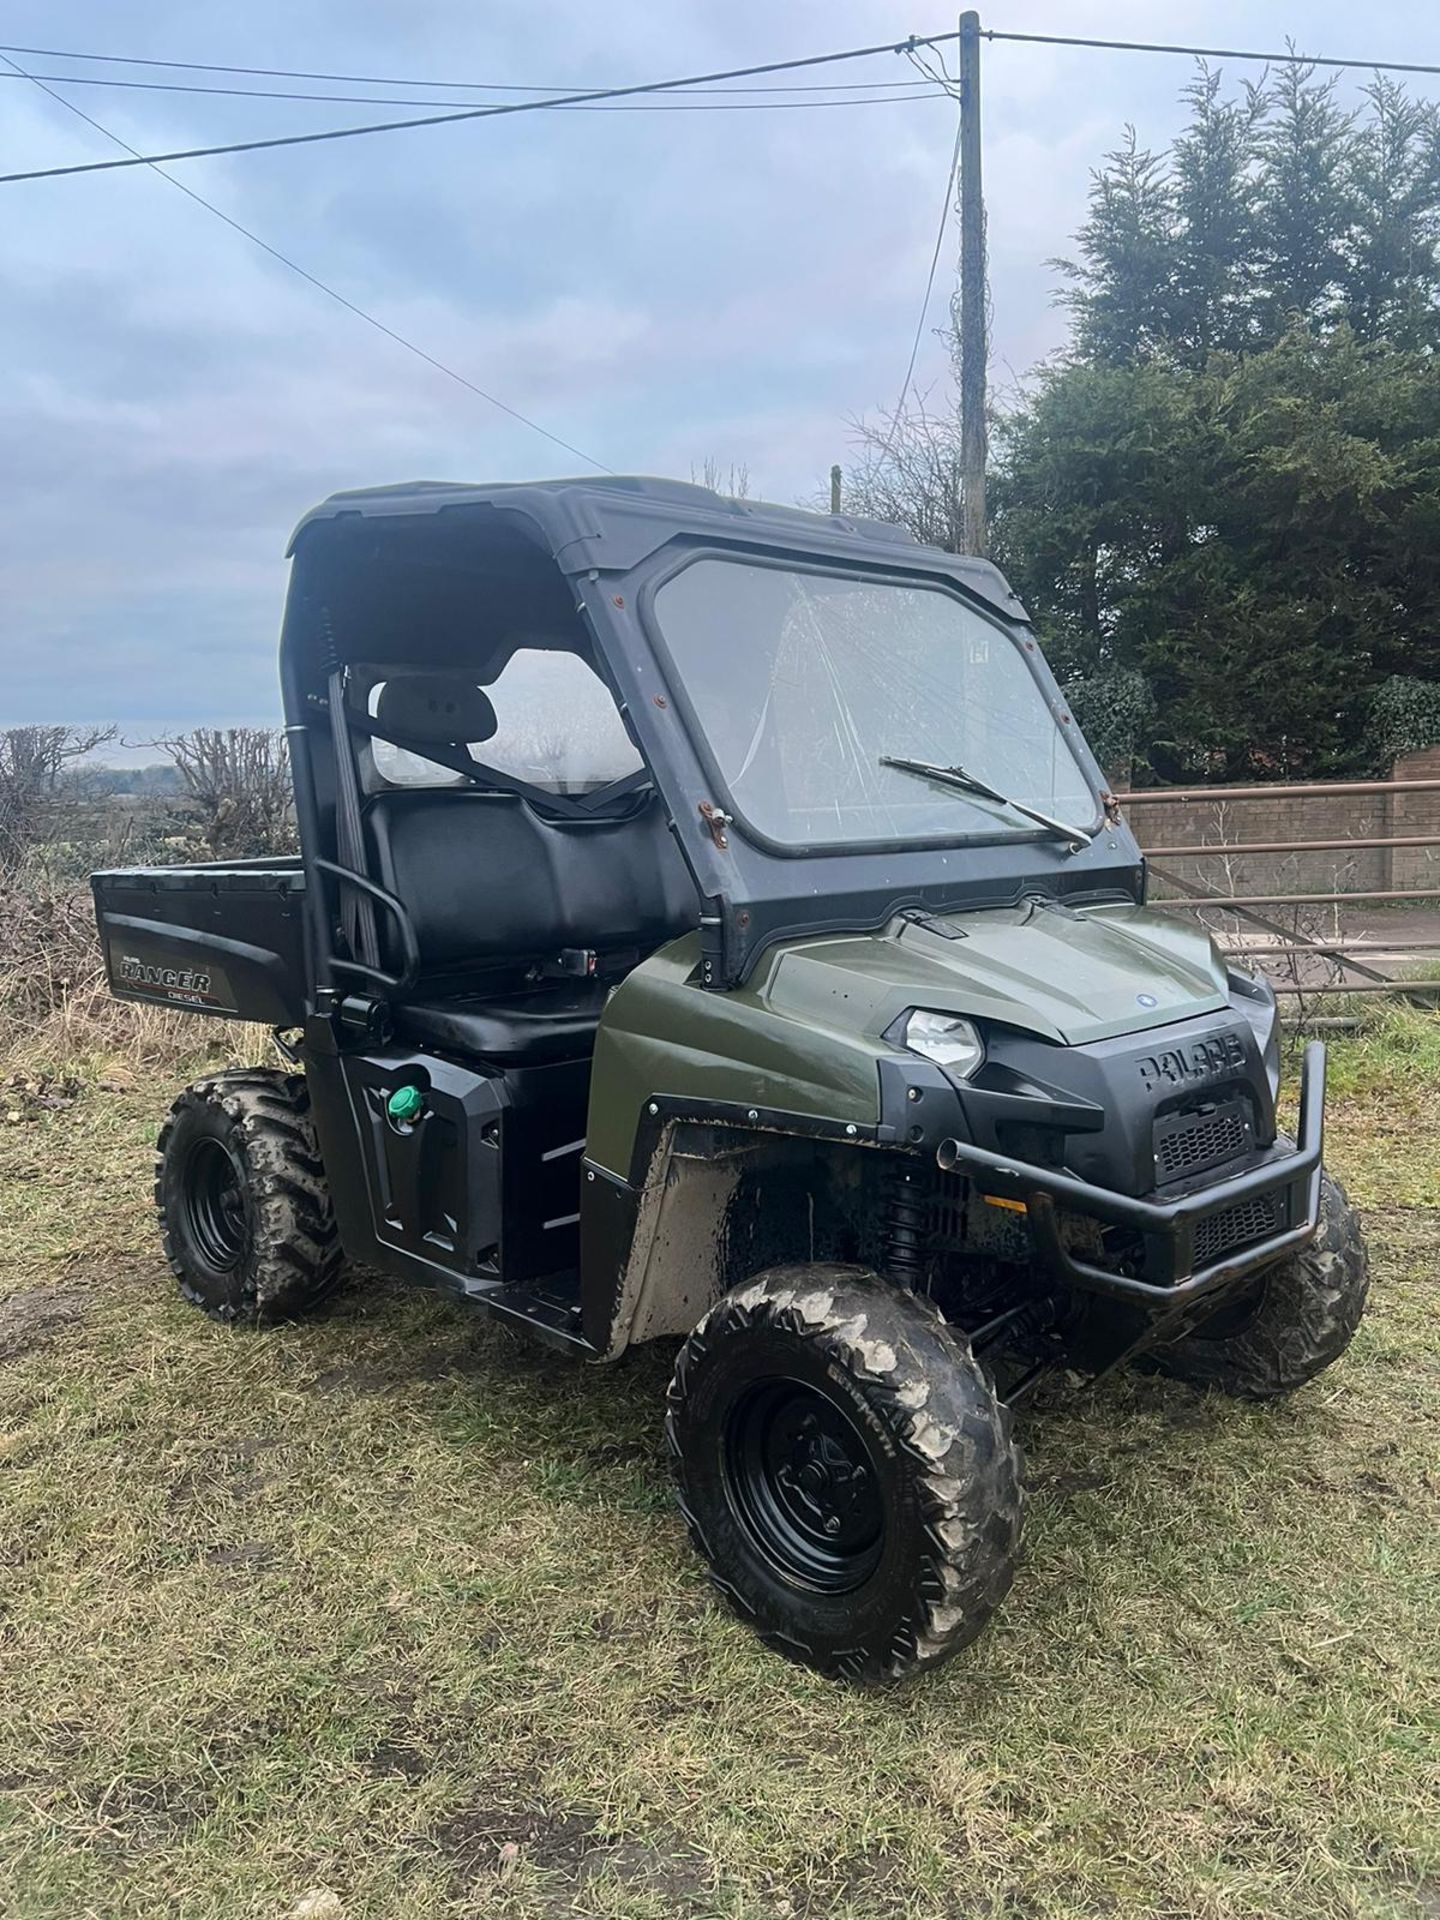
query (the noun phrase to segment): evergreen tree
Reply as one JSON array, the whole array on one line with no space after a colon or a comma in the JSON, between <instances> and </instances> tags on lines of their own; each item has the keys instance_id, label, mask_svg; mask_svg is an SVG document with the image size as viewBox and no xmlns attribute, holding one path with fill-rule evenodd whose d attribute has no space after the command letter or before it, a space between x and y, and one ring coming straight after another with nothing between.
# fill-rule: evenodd
<instances>
[{"instance_id":1,"label":"evergreen tree","mask_svg":"<svg viewBox=\"0 0 1440 1920\"><path fill-rule=\"evenodd\" d=\"M1220 99L1220 73L1203 67L1185 94L1192 110L1191 121L1172 148L1173 203L1177 221L1174 237L1169 330L1172 343L1182 357L1200 366L1214 350L1240 351L1252 341L1258 257L1256 162L1257 132L1267 105L1263 91L1247 88L1237 102Z\"/></svg>"},{"instance_id":2,"label":"evergreen tree","mask_svg":"<svg viewBox=\"0 0 1440 1920\"><path fill-rule=\"evenodd\" d=\"M1256 189L1256 233L1257 325L1262 337L1274 341L1298 318L1317 329L1333 322L1346 270L1347 243L1356 218L1348 175L1348 156L1354 120L1335 103L1340 74L1316 83L1313 68L1291 64L1283 67L1269 91L1266 117L1258 132L1259 166Z\"/></svg>"},{"instance_id":3,"label":"evergreen tree","mask_svg":"<svg viewBox=\"0 0 1440 1920\"><path fill-rule=\"evenodd\" d=\"M1064 299L1075 319L1070 352L1043 367L993 429L992 549L1036 620L1080 714L1103 723L1104 745L1146 779L1306 777L1375 771L1397 738L1413 739L1433 723L1423 688L1440 686L1440 114L1388 80L1376 79L1353 114L1339 106L1339 84L1298 63L1229 101L1204 67L1187 90L1188 124L1166 153L1143 149L1133 128L1096 173ZM849 488L852 503L952 544L958 467L955 422L931 412L876 432Z\"/></svg>"},{"instance_id":4,"label":"evergreen tree","mask_svg":"<svg viewBox=\"0 0 1440 1920\"><path fill-rule=\"evenodd\" d=\"M1100 361L1122 361L1153 351L1171 335L1176 222L1174 196L1163 160L1138 145L1135 129L1127 126L1124 144L1106 157L1106 165L1093 176L1090 215L1076 237L1080 260L1053 262L1075 285L1064 299L1076 314L1077 350L1084 357Z\"/></svg>"},{"instance_id":5,"label":"evergreen tree","mask_svg":"<svg viewBox=\"0 0 1440 1920\"><path fill-rule=\"evenodd\" d=\"M993 550L1040 626L1061 677L1082 685L1122 672L1139 673L1155 702L1141 766L1162 779L1301 777L1370 769L1369 713L1377 691L1393 674L1440 678L1440 382L1427 356L1358 338L1344 326L1319 339L1300 325L1275 346L1248 356L1213 356L1207 367L1056 365L999 429Z\"/></svg>"},{"instance_id":6,"label":"evergreen tree","mask_svg":"<svg viewBox=\"0 0 1440 1920\"><path fill-rule=\"evenodd\" d=\"M1353 127L1346 148L1346 177L1354 217L1344 281L1347 315L1360 336L1408 346L1433 345L1436 339L1436 303L1440 288L1437 242L1440 238L1440 121L1432 104L1412 99L1392 80L1380 75L1366 91L1371 111Z\"/></svg>"}]
</instances>

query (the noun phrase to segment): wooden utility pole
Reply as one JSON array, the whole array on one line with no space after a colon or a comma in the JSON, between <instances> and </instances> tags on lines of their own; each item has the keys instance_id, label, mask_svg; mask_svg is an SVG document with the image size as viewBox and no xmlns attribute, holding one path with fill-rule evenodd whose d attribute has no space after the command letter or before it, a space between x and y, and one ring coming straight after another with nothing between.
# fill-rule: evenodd
<instances>
[{"instance_id":1,"label":"wooden utility pole","mask_svg":"<svg viewBox=\"0 0 1440 1920\"><path fill-rule=\"evenodd\" d=\"M986 450L987 334L984 211L981 158L980 20L978 12L968 11L959 16L959 78L961 125L959 180L960 248L959 326L961 443L962 549L970 554L985 555L987 548L985 485Z\"/></svg>"},{"instance_id":2,"label":"wooden utility pole","mask_svg":"<svg viewBox=\"0 0 1440 1920\"><path fill-rule=\"evenodd\" d=\"M830 470L830 514L837 516L841 513L842 499L842 470L840 465L834 463Z\"/></svg>"}]
</instances>

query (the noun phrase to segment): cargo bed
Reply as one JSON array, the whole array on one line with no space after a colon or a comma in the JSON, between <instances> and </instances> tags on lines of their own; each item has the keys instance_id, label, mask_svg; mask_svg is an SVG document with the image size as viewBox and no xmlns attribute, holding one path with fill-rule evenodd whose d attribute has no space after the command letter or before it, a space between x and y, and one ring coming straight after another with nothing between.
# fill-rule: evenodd
<instances>
[{"instance_id":1,"label":"cargo bed","mask_svg":"<svg viewBox=\"0 0 1440 1920\"><path fill-rule=\"evenodd\" d=\"M112 992L119 998L188 1011L282 1026L299 1024L304 1018L305 981L304 948L305 880L299 855L97 872L91 876L99 934Z\"/></svg>"}]
</instances>

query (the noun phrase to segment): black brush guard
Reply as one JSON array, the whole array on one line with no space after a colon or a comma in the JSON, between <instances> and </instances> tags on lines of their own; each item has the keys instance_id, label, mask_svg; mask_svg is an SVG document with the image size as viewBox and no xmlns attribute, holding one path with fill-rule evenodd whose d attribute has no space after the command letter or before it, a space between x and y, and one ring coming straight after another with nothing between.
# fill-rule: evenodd
<instances>
[{"instance_id":1,"label":"black brush guard","mask_svg":"<svg viewBox=\"0 0 1440 1920\"><path fill-rule=\"evenodd\" d=\"M981 1193L1023 1202L1037 1262L1060 1281L1133 1305L1170 1312L1214 1292L1304 1246L1318 1226L1324 1121L1325 1047L1317 1041L1306 1046L1302 1067L1297 1148L1170 1202L1125 1196L1059 1171L1024 1162L957 1140L942 1141L936 1153L941 1168L970 1175ZM1111 1270L1081 1259L1063 1243L1057 1206L1135 1231L1143 1238L1145 1279ZM1195 1262L1197 1226L1242 1203L1270 1199L1287 1225L1197 1269Z\"/></svg>"}]
</instances>

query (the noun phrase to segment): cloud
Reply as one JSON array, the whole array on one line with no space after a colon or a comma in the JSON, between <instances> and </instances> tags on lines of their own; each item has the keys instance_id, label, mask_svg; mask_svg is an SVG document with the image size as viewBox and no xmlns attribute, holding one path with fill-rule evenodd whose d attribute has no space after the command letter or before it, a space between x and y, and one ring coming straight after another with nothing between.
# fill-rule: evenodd
<instances>
[{"instance_id":1,"label":"cloud","mask_svg":"<svg viewBox=\"0 0 1440 1920\"><path fill-rule=\"evenodd\" d=\"M687 474L707 457L749 465L755 490L782 501L807 496L845 447L848 417L893 402L913 331L953 137L954 106L936 101L798 113L548 113L186 165L185 183L480 386L615 468ZM0 725L35 718L120 717L130 728L274 714L274 637L285 585L282 547L299 513L332 489L414 477L515 479L575 470L576 460L398 347L147 171L9 187L0 292L0 424L8 485L0 528ZM63 19L67 44L164 57L479 80L594 85L893 40L902 30L889 0L776 9L772 0L610 0L501 0L481 10L439 0L252 1L242 14L161 0L122 16L97 0L73 0ZM1083 212L1089 171L1129 117L1157 140L1172 131L1185 63L992 44L984 51L989 243L997 379L1025 367L1064 337L1047 266ZM75 101L144 151L365 119L366 109L75 88ZM3 156L11 167L110 155L105 140L21 81L6 81ZM1006 27L1148 39L1156 29L1151 0L1012 0ZM1286 25L1281 0L1178 0L1164 23L1177 36L1277 40ZM6 15L17 42L62 38L46 0L20 0ZM1409 37L1403 0L1379 0L1366 19L1370 45ZM953 31L946 0L914 0L903 31ZM797 79L911 78L898 57ZM946 237L930 326L942 324L951 281L954 229ZM925 335L918 379L944 385L945 343ZM1343 20L1336 0L1319 0L1305 26L1318 39Z\"/></svg>"}]
</instances>

